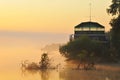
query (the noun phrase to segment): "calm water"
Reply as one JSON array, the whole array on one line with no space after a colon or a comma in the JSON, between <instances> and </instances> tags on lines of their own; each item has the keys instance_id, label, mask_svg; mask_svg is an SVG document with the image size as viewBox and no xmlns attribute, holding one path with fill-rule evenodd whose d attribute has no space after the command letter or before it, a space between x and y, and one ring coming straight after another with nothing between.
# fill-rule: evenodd
<instances>
[{"instance_id":1,"label":"calm water","mask_svg":"<svg viewBox=\"0 0 120 80\"><path fill-rule=\"evenodd\" d=\"M61 70L54 70L38 71L29 71L15 70L0 72L0 80L120 80L120 72L108 71L89 71L73 70L69 70L63 69Z\"/></svg>"},{"instance_id":2,"label":"calm water","mask_svg":"<svg viewBox=\"0 0 120 80\"><path fill-rule=\"evenodd\" d=\"M27 33L9 32L0 32L0 80L120 80L120 72L118 71L84 71L65 69L56 70L38 71L31 71L21 70L21 69L20 65L21 61L25 60L29 60L31 62L39 62L41 53L46 52L45 50L43 51L41 51L41 47L42 49L45 45L55 43L64 43L68 41L68 34L58 34L34 33ZM58 64L65 65L64 58L62 57L61 56L58 51L54 51L54 49L53 48L53 52L49 52L49 55L52 59L54 63L54 65Z\"/></svg>"}]
</instances>

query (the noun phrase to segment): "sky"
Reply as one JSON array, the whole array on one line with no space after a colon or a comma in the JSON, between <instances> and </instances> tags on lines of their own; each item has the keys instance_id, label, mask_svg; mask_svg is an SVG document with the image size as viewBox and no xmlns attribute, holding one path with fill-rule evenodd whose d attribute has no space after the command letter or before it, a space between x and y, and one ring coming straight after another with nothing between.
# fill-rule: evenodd
<instances>
[{"instance_id":1,"label":"sky","mask_svg":"<svg viewBox=\"0 0 120 80\"><path fill-rule=\"evenodd\" d=\"M90 8L89 4L91 3L92 4L91 8L92 6L92 21L97 22L105 26L106 31L109 31L110 27L109 22L111 18L106 12L106 10L110 4L111 2L111 0L0 0L0 31L26 32L35 32L60 33L73 33L74 26L82 22L89 21Z\"/></svg>"}]
</instances>

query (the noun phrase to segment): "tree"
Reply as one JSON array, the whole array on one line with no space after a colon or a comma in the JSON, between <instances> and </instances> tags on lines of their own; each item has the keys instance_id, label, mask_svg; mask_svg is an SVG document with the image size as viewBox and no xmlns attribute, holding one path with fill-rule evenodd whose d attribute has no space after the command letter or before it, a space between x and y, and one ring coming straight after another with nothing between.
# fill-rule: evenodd
<instances>
[{"instance_id":1,"label":"tree","mask_svg":"<svg viewBox=\"0 0 120 80\"><path fill-rule=\"evenodd\" d=\"M40 69L48 69L50 65L50 60L47 53L44 53L41 55L41 59L39 63L40 65Z\"/></svg>"},{"instance_id":2,"label":"tree","mask_svg":"<svg viewBox=\"0 0 120 80\"><path fill-rule=\"evenodd\" d=\"M112 3L109 7L109 9L107 9L107 12L113 16L113 18L110 22L111 27L112 25L111 34L111 41L112 45L111 45L113 49L114 47L119 58L120 56L120 52L119 54L120 50L120 44L119 46L120 42L120 0L112 0Z\"/></svg>"},{"instance_id":3,"label":"tree","mask_svg":"<svg viewBox=\"0 0 120 80\"><path fill-rule=\"evenodd\" d=\"M104 54L104 50L105 52L104 48L105 50L103 43L102 43L99 41L93 40L86 36L82 36L79 38L69 42L65 45L61 46L59 50L62 55L68 58L68 60L74 60L79 61L79 63L77 68L79 68L80 64L83 63L81 64L85 64L89 65L89 63L94 63L94 62L96 58L96 61L102 57L105 57L103 56Z\"/></svg>"},{"instance_id":4,"label":"tree","mask_svg":"<svg viewBox=\"0 0 120 80\"><path fill-rule=\"evenodd\" d=\"M120 0L112 0L112 4L109 6L109 10L108 8L107 11L109 14L112 14L112 16L115 15L120 15Z\"/></svg>"}]
</instances>

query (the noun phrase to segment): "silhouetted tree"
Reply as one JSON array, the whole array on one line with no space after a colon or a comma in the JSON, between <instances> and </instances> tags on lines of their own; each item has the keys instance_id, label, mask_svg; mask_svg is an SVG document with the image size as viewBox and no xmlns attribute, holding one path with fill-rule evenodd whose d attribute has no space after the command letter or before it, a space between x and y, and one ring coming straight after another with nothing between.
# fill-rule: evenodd
<instances>
[{"instance_id":1,"label":"silhouetted tree","mask_svg":"<svg viewBox=\"0 0 120 80\"><path fill-rule=\"evenodd\" d=\"M40 63L39 61L40 67L41 69L45 69L49 68L50 64L50 60L47 53L43 53L41 56L41 58Z\"/></svg>"},{"instance_id":2,"label":"silhouetted tree","mask_svg":"<svg viewBox=\"0 0 120 80\"><path fill-rule=\"evenodd\" d=\"M112 4L109 6L109 10L108 8L107 11L109 14L112 14L112 16L117 15L119 16L120 14L120 0L112 0Z\"/></svg>"},{"instance_id":3,"label":"silhouetted tree","mask_svg":"<svg viewBox=\"0 0 120 80\"><path fill-rule=\"evenodd\" d=\"M90 63L94 63L96 58L96 61L102 57L104 57L105 51L104 53L105 49L103 43L102 43L99 41L93 40L86 36L82 36L78 39L76 39L67 43L67 44L60 47L59 49L60 53L66 57L70 60L75 60L80 62L78 65L78 69L81 63L83 64L84 63L88 65Z\"/></svg>"},{"instance_id":4,"label":"silhouetted tree","mask_svg":"<svg viewBox=\"0 0 120 80\"><path fill-rule=\"evenodd\" d=\"M114 49L116 53L114 54L118 53L117 54L118 59L120 56L120 0L112 0L112 3L109 7L109 9L107 9L107 12L113 16L113 18L110 22L111 27L112 25L111 34L111 41L112 45L111 45L113 49Z\"/></svg>"}]
</instances>

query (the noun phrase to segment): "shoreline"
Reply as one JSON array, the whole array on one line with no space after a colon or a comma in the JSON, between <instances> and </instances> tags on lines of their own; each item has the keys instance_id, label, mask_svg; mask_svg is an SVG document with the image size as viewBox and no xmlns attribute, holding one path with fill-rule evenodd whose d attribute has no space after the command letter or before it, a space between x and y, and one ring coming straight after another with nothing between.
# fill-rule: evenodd
<instances>
[{"instance_id":1,"label":"shoreline","mask_svg":"<svg viewBox=\"0 0 120 80\"><path fill-rule=\"evenodd\" d=\"M120 71L120 63L99 63L95 65L96 69L100 70L104 70L115 71Z\"/></svg>"},{"instance_id":2,"label":"shoreline","mask_svg":"<svg viewBox=\"0 0 120 80\"><path fill-rule=\"evenodd\" d=\"M120 71L120 63L96 63L95 66L95 70L99 70L112 71ZM76 63L72 63L74 62L70 63L72 62L67 62L69 63L65 65L66 68L71 69L76 69L76 68L78 64Z\"/></svg>"}]
</instances>

